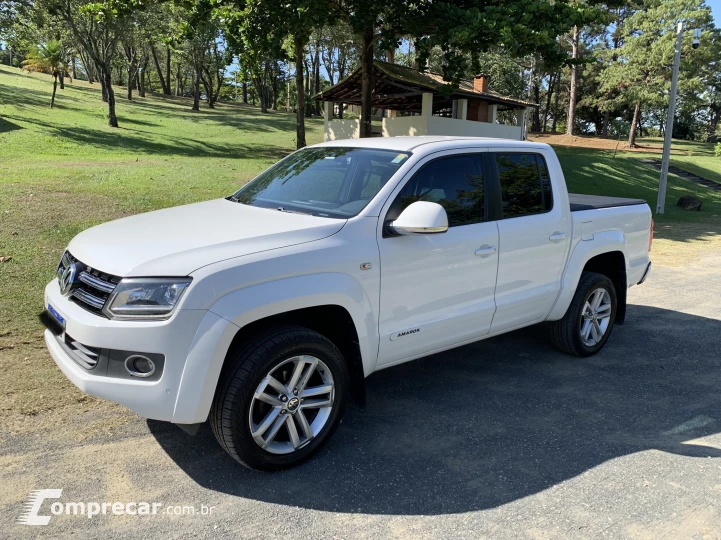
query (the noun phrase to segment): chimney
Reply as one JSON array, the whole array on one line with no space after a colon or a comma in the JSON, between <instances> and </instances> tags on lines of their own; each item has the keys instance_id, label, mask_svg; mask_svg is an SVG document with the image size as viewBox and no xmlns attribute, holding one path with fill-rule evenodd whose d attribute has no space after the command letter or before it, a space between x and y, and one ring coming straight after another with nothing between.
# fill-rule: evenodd
<instances>
[{"instance_id":1,"label":"chimney","mask_svg":"<svg viewBox=\"0 0 721 540\"><path fill-rule=\"evenodd\" d=\"M474 91L484 93L488 91L489 76L485 74L479 74L474 77Z\"/></svg>"}]
</instances>

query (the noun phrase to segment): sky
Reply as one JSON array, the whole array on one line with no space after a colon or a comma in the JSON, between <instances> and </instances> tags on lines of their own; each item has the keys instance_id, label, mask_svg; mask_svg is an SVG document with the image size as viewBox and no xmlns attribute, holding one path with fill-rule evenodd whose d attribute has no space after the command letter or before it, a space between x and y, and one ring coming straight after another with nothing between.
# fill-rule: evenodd
<instances>
[{"instance_id":1,"label":"sky","mask_svg":"<svg viewBox=\"0 0 721 540\"><path fill-rule=\"evenodd\" d=\"M711 7L714 20L716 27L721 26L721 0L706 0L706 3Z\"/></svg>"}]
</instances>

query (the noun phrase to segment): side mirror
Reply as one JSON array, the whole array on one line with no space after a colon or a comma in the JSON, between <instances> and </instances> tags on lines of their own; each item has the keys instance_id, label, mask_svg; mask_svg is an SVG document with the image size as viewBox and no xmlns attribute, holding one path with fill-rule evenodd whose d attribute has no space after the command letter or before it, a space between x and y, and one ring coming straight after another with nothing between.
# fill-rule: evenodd
<instances>
[{"instance_id":1,"label":"side mirror","mask_svg":"<svg viewBox=\"0 0 721 540\"><path fill-rule=\"evenodd\" d=\"M445 233L448 229L448 221L445 209L439 203L419 201L411 204L404 210L397 219L389 224L390 229L395 233L400 235Z\"/></svg>"}]
</instances>

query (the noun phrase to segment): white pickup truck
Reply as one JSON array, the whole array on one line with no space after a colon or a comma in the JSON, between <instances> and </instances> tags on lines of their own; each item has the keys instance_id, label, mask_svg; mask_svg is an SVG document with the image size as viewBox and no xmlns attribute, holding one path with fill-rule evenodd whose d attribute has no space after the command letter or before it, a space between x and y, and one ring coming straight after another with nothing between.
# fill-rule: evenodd
<instances>
[{"instance_id":1,"label":"white pickup truck","mask_svg":"<svg viewBox=\"0 0 721 540\"><path fill-rule=\"evenodd\" d=\"M402 137L336 141L308 147L286 157L229 197L137 215L93 227L73 238L45 292L47 348L64 374L84 392L122 404L144 417L176 423L192 434L208 419L219 442L232 457L251 468L273 470L291 466L311 456L332 436L349 402L365 407L365 379L374 371L547 320L554 343L564 352L583 357L597 353L626 314L626 289L647 279L653 223L645 201L568 194L558 158L546 144L476 138Z\"/></svg>"}]
</instances>

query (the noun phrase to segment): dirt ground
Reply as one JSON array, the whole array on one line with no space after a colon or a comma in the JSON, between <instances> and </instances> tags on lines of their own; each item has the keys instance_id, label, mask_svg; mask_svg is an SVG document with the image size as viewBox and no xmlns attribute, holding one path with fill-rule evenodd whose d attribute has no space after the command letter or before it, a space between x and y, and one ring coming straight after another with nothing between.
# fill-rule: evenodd
<instances>
[{"instance_id":1,"label":"dirt ground","mask_svg":"<svg viewBox=\"0 0 721 540\"><path fill-rule=\"evenodd\" d=\"M658 142L639 139L636 147L632 148L627 147L627 138L613 139L602 139L598 137L549 133L529 133L528 140L536 142L541 142L557 146L564 146L584 148L589 148L625 152L654 153L662 154L663 148L663 143L659 138ZM671 153L682 155L688 152L681 147L679 142L676 141Z\"/></svg>"},{"instance_id":2,"label":"dirt ground","mask_svg":"<svg viewBox=\"0 0 721 540\"><path fill-rule=\"evenodd\" d=\"M368 379L368 411L350 411L333 440L317 458L298 468L278 474L259 474L241 468L223 453L206 427L192 439L173 426L140 418L125 409L69 390L70 399L62 407L29 415L6 415L0 434L0 529L3 537L24 538L146 538L150 537L309 538L721 538L721 363L717 343L721 328L718 301L721 296L721 245L715 232L702 230L695 242L685 242L690 230L661 231L653 249L654 271L646 284L630 289L628 321L615 329L608 346L597 356L583 361L560 354L549 345L543 327L536 326L379 372ZM195 514L144 516L53 516L47 526L30 527L15 522L33 489L63 489L61 501L149 501L162 503L162 508L193 507ZM17 353L29 363L51 362L40 344L30 343L0 354ZM214 506L212 515L199 514L201 506ZM50 516L50 499L40 512Z\"/></svg>"}]
</instances>

